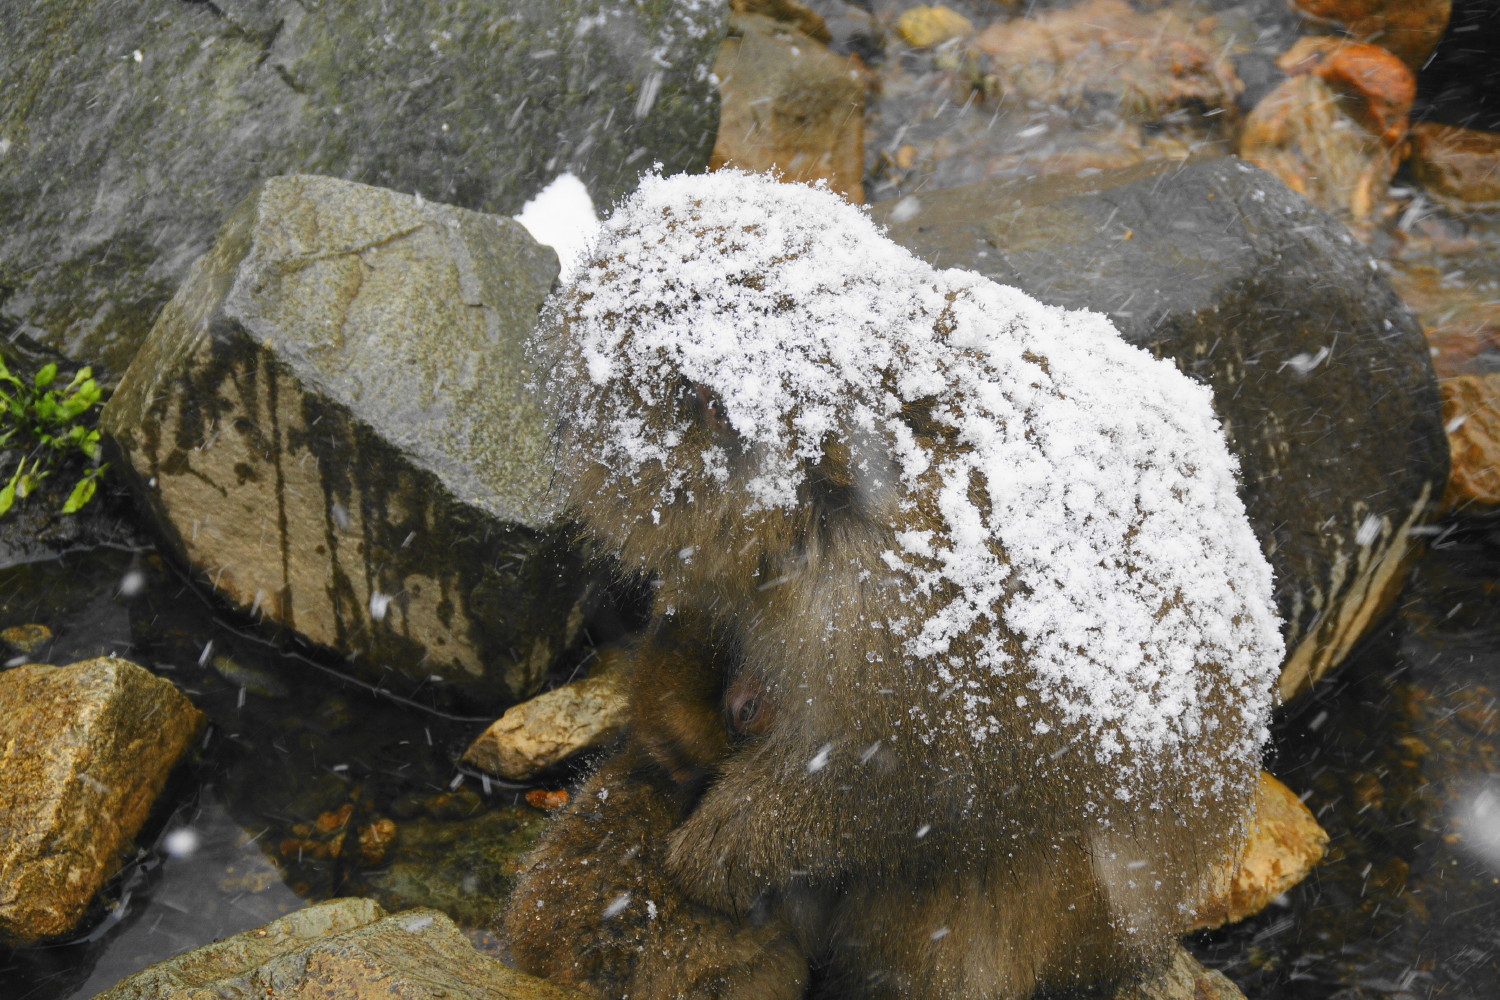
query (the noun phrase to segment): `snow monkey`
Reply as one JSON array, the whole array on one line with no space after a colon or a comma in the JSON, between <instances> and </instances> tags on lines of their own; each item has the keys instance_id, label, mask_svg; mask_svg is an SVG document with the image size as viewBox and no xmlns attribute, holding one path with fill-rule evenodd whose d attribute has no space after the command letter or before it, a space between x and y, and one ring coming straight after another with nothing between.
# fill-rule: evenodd
<instances>
[{"instance_id":1,"label":"snow monkey","mask_svg":"<svg viewBox=\"0 0 1500 1000\"><path fill-rule=\"evenodd\" d=\"M990 1000L1104 991L1152 972L1220 871L1235 865L1248 818L1282 649L1268 566L1248 525L1208 389L1123 341L1104 316L1051 307L967 271L933 269L887 239L863 212L826 191L732 171L699 177L647 178L604 225L586 266L551 299L533 345L544 394L555 416L558 471L574 516L629 570L655 579L655 615L707 621L723 692L742 684L776 708L755 739L728 743L673 822L661 859L665 875L704 911L786 927L813 968L810 989L819 997ZM604 848L597 864L623 863Z\"/></svg>"}]
</instances>

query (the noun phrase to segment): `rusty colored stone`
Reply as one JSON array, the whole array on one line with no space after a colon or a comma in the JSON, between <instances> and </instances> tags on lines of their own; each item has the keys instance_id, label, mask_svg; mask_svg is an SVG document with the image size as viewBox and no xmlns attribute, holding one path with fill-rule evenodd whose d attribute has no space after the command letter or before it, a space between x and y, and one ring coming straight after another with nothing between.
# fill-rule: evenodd
<instances>
[{"instance_id":1,"label":"rusty colored stone","mask_svg":"<svg viewBox=\"0 0 1500 1000\"><path fill-rule=\"evenodd\" d=\"M1338 92L1353 100L1351 109L1372 134L1379 136L1387 146L1394 146L1405 137L1416 92L1416 81L1413 72L1401 60L1385 49L1375 45L1320 38L1302 38L1277 61L1288 74L1310 72L1318 76Z\"/></svg>"},{"instance_id":2,"label":"rusty colored stone","mask_svg":"<svg viewBox=\"0 0 1500 1000\"><path fill-rule=\"evenodd\" d=\"M1329 838L1312 814L1293 792L1268 773L1262 772L1256 795L1256 816L1249 835L1246 851L1238 868L1193 915L1190 930L1209 929L1244 919L1262 910L1278 896L1300 882L1325 854Z\"/></svg>"},{"instance_id":3,"label":"rusty colored stone","mask_svg":"<svg viewBox=\"0 0 1500 1000\"><path fill-rule=\"evenodd\" d=\"M823 16L796 0L730 0L730 10L738 14L760 14L795 27L802 33L826 45L832 41L832 36Z\"/></svg>"},{"instance_id":4,"label":"rusty colored stone","mask_svg":"<svg viewBox=\"0 0 1500 1000\"><path fill-rule=\"evenodd\" d=\"M1430 195L1448 207L1458 211L1500 208L1500 132L1484 131L1434 123L1419 123L1412 128L1410 165L1413 175Z\"/></svg>"},{"instance_id":5,"label":"rusty colored stone","mask_svg":"<svg viewBox=\"0 0 1500 1000\"><path fill-rule=\"evenodd\" d=\"M1357 224L1369 220L1383 199L1400 160L1401 144L1391 145L1382 134L1372 134L1342 95L1319 75L1306 72L1283 81L1254 108L1246 120L1239 141L1238 155L1268 171L1317 206Z\"/></svg>"},{"instance_id":6,"label":"rusty colored stone","mask_svg":"<svg viewBox=\"0 0 1500 1000\"><path fill-rule=\"evenodd\" d=\"M720 81L721 113L718 133L709 168L735 167L751 171L778 170L787 181L808 182L821 180L856 204L864 200L862 183L864 152L863 125L867 75L857 57L834 55L815 39L781 22L754 14L732 16L730 37L724 43L714 71Z\"/></svg>"},{"instance_id":7,"label":"rusty colored stone","mask_svg":"<svg viewBox=\"0 0 1500 1000\"><path fill-rule=\"evenodd\" d=\"M1443 415L1450 448L1451 470L1448 485L1443 497L1443 507L1476 512L1493 510L1500 506L1500 374L1464 375L1442 380L1439 384L1443 402Z\"/></svg>"},{"instance_id":8,"label":"rusty colored stone","mask_svg":"<svg viewBox=\"0 0 1500 1000\"><path fill-rule=\"evenodd\" d=\"M1409 67L1417 69L1437 44L1447 25L1451 11L1452 0L1288 0L1291 6L1313 22L1345 28L1355 39L1376 43L1395 54Z\"/></svg>"},{"instance_id":9,"label":"rusty colored stone","mask_svg":"<svg viewBox=\"0 0 1500 1000\"><path fill-rule=\"evenodd\" d=\"M70 932L82 918L92 897L120 865L173 766L192 743L204 717L174 686L129 661L104 657L61 667L31 663L0 673L0 942L24 945Z\"/></svg>"}]
</instances>

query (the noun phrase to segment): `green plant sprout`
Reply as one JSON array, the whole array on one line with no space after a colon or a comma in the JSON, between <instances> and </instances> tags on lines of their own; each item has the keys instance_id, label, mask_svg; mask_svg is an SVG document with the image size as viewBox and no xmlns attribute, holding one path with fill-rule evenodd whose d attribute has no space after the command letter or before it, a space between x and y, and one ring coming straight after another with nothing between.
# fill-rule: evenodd
<instances>
[{"instance_id":1,"label":"green plant sprout","mask_svg":"<svg viewBox=\"0 0 1500 1000\"><path fill-rule=\"evenodd\" d=\"M91 366L80 368L66 387L54 388L59 367L52 362L39 369L29 384L12 374L0 357L0 450L0 458L19 450L21 458L0 493L0 517L9 511L17 499L26 499L44 479L79 455L90 464L73 486L60 511L67 515L78 511L91 500L107 464L99 464L100 432L80 419L99 402L102 390L92 376Z\"/></svg>"}]
</instances>

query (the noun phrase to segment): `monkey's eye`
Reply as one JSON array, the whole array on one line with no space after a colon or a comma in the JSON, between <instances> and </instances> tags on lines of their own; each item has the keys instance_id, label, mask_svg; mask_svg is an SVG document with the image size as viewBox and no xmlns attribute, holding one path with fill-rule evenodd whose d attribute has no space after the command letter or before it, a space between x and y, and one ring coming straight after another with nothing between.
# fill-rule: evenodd
<instances>
[{"instance_id":1,"label":"monkey's eye","mask_svg":"<svg viewBox=\"0 0 1500 1000\"><path fill-rule=\"evenodd\" d=\"M730 708L731 722L735 729L742 731L751 729L760 714L761 706L761 699L758 693L750 691L739 692L733 699Z\"/></svg>"}]
</instances>

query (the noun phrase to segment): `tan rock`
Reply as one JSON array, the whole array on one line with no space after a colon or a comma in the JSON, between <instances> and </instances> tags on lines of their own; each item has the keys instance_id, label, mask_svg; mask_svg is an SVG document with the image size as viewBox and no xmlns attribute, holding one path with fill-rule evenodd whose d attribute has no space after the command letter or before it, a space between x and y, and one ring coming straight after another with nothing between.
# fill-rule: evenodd
<instances>
[{"instance_id":1,"label":"tan rock","mask_svg":"<svg viewBox=\"0 0 1500 1000\"><path fill-rule=\"evenodd\" d=\"M1450 479L1443 498L1444 507L1475 512L1488 512L1500 507L1500 374L1464 375L1442 380L1439 385L1443 400L1443 414L1450 448L1451 466Z\"/></svg>"},{"instance_id":2,"label":"tan rock","mask_svg":"<svg viewBox=\"0 0 1500 1000\"><path fill-rule=\"evenodd\" d=\"M1410 165L1413 175L1429 194L1455 211L1500 209L1500 132L1483 131L1433 123L1420 123L1412 128Z\"/></svg>"},{"instance_id":3,"label":"tan rock","mask_svg":"<svg viewBox=\"0 0 1500 1000\"><path fill-rule=\"evenodd\" d=\"M1256 796L1256 815L1245 854L1239 866L1214 896L1193 915L1192 930L1209 929L1244 919L1260 911L1278 896L1300 882L1325 854L1329 837L1299 798L1270 774L1262 772Z\"/></svg>"},{"instance_id":4,"label":"tan rock","mask_svg":"<svg viewBox=\"0 0 1500 1000\"><path fill-rule=\"evenodd\" d=\"M618 661L618 654L605 651L593 674L582 680L566 684L511 708L468 747L462 760L485 771L513 780L525 780L583 749L609 742L625 724L629 712L624 668Z\"/></svg>"},{"instance_id":5,"label":"tan rock","mask_svg":"<svg viewBox=\"0 0 1500 1000\"><path fill-rule=\"evenodd\" d=\"M760 15L735 15L715 68L720 85L722 103L719 129L709 168L735 167L752 171L779 170L786 180L805 182L826 180L831 188L855 203L863 201L865 71L857 58L835 56L818 41L789 26Z\"/></svg>"},{"instance_id":6,"label":"tan rock","mask_svg":"<svg viewBox=\"0 0 1500 1000\"><path fill-rule=\"evenodd\" d=\"M193 950L137 972L97 996L94 1000L207 1000L220 997L338 998L344 1000L433 1000L461 997L471 1000L585 1000L581 994L512 970L496 959L479 953L446 915L432 909L415 909L389 915L371 900L346 898L309 906L263 926Z\"/></svg>"},{"instance_id":7,"label":"tan rock","mask_svg":"<svg viewBox=\"0 0 1500 1000\"><path fill-rule=\"evenodd\" d=\"M1342 27L1358 40L1375 42L1397 55L1412 69L1417 69L1436 46L1447 25L1451 11L1451 0L1288 0L1292 7L1314 22Z\"/></svg>"},{"instance_id":8,"label":"tan rock","mask_svg":"<svg viewBox=\"0 0 1500 1000\"><path fill-rule=\"evenodd\" d=\"M105 657L63 667L28 664L0 673L0 942L24 944L64 934L75 928L91 899L118 867L173 767L192 742L204 718L174 686L131 662Z\"/></svg>"},{"instance_id":9,"label":"tan rock","mask_svg":"<svg viewBox=\"0 0 1500 1000\"><path fill-rule=\"evenodd\" d=\"M975 27L969 19L948 7L940 5L924 5L910 8L902 12L895 25L895 31L908 45L919 48L936 46L952 40L972 36L975 32Z\"/></svg>"},{"instance_id":10,"label":"tan rock","mask_svg":"<svg viewBox=\"0 0 1500 1000\"><path fill-rule=\"evenodd\" d=\"M18 653L29 654L34 652L52 639L53 633L46 625L33 623L8 627L0 632L0 641L9 649Z\"/></svg>"},{"instance_id":11,"label":"tan rock","mask_svg":"<svg viewBox=\"0 0 1500 1000\"><path fill-rule=\"evenodd\" d=\"M1461 272L1450 273L1433 265L1394 260L1387 261L1389 278L1406 305L1421 324L1430 348L1434 372L1440 380L1466 374L1478 375L1500 370L1500 300L1478 287Z\"/></svg>"},{"instance_id":12,"label":"tan rock","mask_svg":"<svg viewBox=\"0 0 1500 1000\"><path fill-rule=\"evenodd\" d=\"M992 24L974 40L974 49L987 57L1003 94L1038 104L1092 110L1104 95L1113 97L1120 113L1137 122L1154 122L1181 108L1232 110L1242 86L1220 49L1207 40L1200 24L1186 21L1169 10L1138 12L1124 0L1088 0L1075 6L1038 16Z\"/></svg>"},{"instance_id":13,"label":"tan rock","mask_svg":"<svg viewBox=\"0 0 1500 1000\"><path fill-rule=\"evenodd\" d=\"M1174 949L1170 963L1159 976L1145 982L1123 988L1116 995L1115 1000L1245 1000L1244 995L1234 983L1222 973L1207 969L1179 945Z\"/></svg>"},{"instance_id":14,"label":"tan rock","mask_svg":"<svg viewBox=\"0 0 1500 1000\"><path fill-rule=\"evenodd\" d=\"M1278 59L1278 65L1290 75L1309 73L1316 75L1348 99L1349 110L1373 134L1380 137L1387 146L1395 147L1407 134L1410 112L1416 93L1416 80L1411 70L1394 55L1379 46L1335 39L1306 37L1299 40Z\"/></svg>"}]
</instances>

